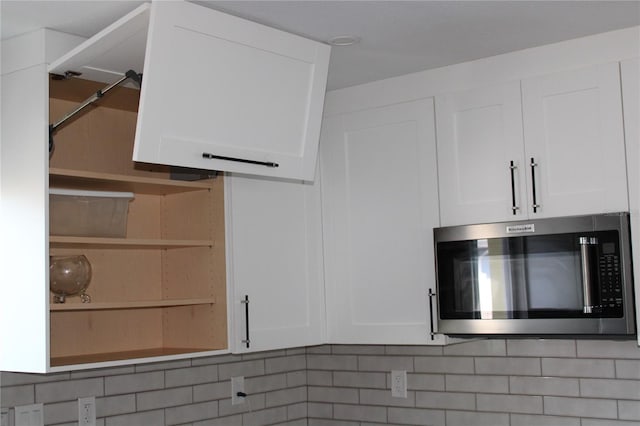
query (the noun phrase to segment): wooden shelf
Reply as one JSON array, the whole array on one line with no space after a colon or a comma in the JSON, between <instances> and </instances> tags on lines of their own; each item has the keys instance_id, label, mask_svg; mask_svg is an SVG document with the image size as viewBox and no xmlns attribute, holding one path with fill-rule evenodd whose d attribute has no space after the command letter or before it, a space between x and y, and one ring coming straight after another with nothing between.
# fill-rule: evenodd
<instances>
[{"instance_id":1,"label":"wooden shelf","mask_svg":"<svg viewBox=\"0 0 640 426\"><path fill-rule=\"evenodd\" d=\"M98 310L138 309L145 308L160 308L165 307L188 306L211 304L216 304L215 298L194 298L192 299L175 299L159 300L141 301L119 302L82 303L50 303L50 311L55 312L77 311Z\"/></svg>"},{"instance_id":2,"label":"wooden shelf","mask_svg":"<svg viewBox=\"0 0 640 426\"><path fill-rule=\"evenodd\" d=\"M213 247L215 243L210 240L172 240L150 239L136 239L114 238L90 237L56 236L50 236L50 248L75 248L79 247L88 248L103 248L126 249L163 249L197 247Z\"/></svg>"},{"instance_id":3,"label":"wooden shelf","mask_svg":"<svg viewBox=\"0 0 640 426\"><path fill-rule=\"evenodd\" d=\"M211 185L211 179L196 181L184 181L105 173L54 168L50 168L49 173L50 187L58 187L74 189L135 192L139 194L162 195L193 191L210 189Z\"/></svg>"},{"instance_id":4,"label":"wooden shelf","mask_svg":"<svg viewBox=\"0 0 640 426\"><path fill-rule=\"evenodd\" d=\"M159 348L155 348L136 350L82 355L59 357L51 357L51 367L90 363L94 363L123 360L132 360L142 358L165 356L210 351L218 348L207 349L201 348L186 348L163 347Z\"/></svg>"}]
</instances>

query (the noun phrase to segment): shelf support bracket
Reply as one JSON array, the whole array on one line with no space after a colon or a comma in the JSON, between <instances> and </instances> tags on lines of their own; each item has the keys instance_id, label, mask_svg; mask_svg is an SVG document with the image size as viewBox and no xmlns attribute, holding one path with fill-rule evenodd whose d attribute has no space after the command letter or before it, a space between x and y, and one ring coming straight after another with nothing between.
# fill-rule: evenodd
<instances>
[{"instance_id":1,"label":"shelf support bracket","mask_svg":"<svg viewBox=\"0 0 640 426\"><path fill-rule=\"evenodd\" d=\"M49 125L49 153L52 154L54 147L54 142L53 135L57 129L74 116L88 106L99 100L108 92L115 87L130 79L135 82L140 86L142 81L142 75L132 70L128 70L123 77L103 89L99 90L55 123ZM65 76L76 76L81 75L78 73L66 72Z\"/></svg>"}]
</instances>

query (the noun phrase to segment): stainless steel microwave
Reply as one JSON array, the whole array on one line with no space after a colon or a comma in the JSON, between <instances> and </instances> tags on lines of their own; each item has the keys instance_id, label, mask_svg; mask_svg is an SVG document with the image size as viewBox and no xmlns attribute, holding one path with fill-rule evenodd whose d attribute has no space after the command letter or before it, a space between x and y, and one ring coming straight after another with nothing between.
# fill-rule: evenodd
<instances>
[{"instance_id":1,"label":"stainless steel microwave","mask_svg":"<svg viewBox=\"0 0 640 426\"><path fill-rule=\"evenodd\" d=\"M608 214L438 228L434 230L436 261L438 316L438 333L462 336L468 335L571 336L581 335L600 336L632 336L636 334L635 324L629 219L628 213Z\"/></svg>"}]
</instances>

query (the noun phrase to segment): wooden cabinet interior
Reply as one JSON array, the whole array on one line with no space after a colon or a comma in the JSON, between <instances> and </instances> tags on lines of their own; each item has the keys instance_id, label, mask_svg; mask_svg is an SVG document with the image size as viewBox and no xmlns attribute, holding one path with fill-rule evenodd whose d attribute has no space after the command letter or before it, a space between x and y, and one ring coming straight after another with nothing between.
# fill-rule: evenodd
<instances>
[{"instance_id":1,"label":"wooden cabinet interior","mask_svg":"<svg viewBox=\"0 0 640 426\"><path fill-rule=\"evenodd\" d=\"M92 264L93 276L87 291L93 301L84 304L76 297L69 297L64 305L50 302L51 365L56 366L225 349L227 345L223 183L221 176L192 182L171 180L167 167L131 162L137 114L138 90L119 87L55 133L55 150L50 162L50 187L134 192L135 199L129 203L126 238L109 238L50 236L50 255L84 254ZM83 80L50 80L50 120L56 120L104 85Z\"/></svg>"}]
</instances>

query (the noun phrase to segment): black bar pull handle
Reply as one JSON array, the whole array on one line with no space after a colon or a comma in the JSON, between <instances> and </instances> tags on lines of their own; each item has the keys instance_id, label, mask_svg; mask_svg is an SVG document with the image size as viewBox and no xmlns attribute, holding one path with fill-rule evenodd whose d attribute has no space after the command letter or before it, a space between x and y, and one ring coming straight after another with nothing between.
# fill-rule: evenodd
<instances>
[{"instance_id":1,"label":"black bar pull handle","mask_svg":"<svg viewBox=\"0 0 640 426\"><path fill-rule=\"evenodd\" d=\"M250 346L249 323L249 296L247 294L242 301L241 299L241 303L245 305L245 327L246 339L241 341L241 343L245 344L248 349Z\"/></svg>"},{"instance_id":2,"label":"black bar pull handle","mask_svg":"<svg viewBox=\"0 0 640 426\"><path fill-rule=\"evenodd\" d=\"M438 293L434 292L431 288L428 289L429 303L429 308L430 330L430 338L432 341L436 339L435 338L436 333L434 329L433 310L433 299L436 295Z\"/></svg>"},{"instance_id":3,"label":"black bar pull handle","mask_svg":"<svg viewBox=\"0 0 640 426\"><path fill-rule=\"evenodd\" d=\"M532 185L532 202L533 213L537 213L537 209L541 207L537 202L536 187L535 173L535 169L538 165L535 161L533 157L531 157L530 162L531 171Z\"/></svg>"},{"instance_id":4,"label":"black bar pull handle","mask_svg":"<svg viewBox=\"0 0 640 426\"><path fill-rule=\"evenodd\" d=\"M216 159L220 160L237 162L249 164L261 165L272 168L280 167L278 163L270 162L266 162L246 159L231 157L215 155L210 153L203 152L202 157L206 159Z\"/></svg>"},{"instance_id":5,"label":"black bar pull handle","mask_svg":"<svg viewBox=\"0 0 640 426\"><path fill-rule=\"evenodd\" d=\"M516 215L519 208L516 204L515 178L515 171L517 167L514 163L514 161L510 161L509 170L510 168L511 184L512 208L512 211L513 215Z\"/></svg>"}]
</instances>

